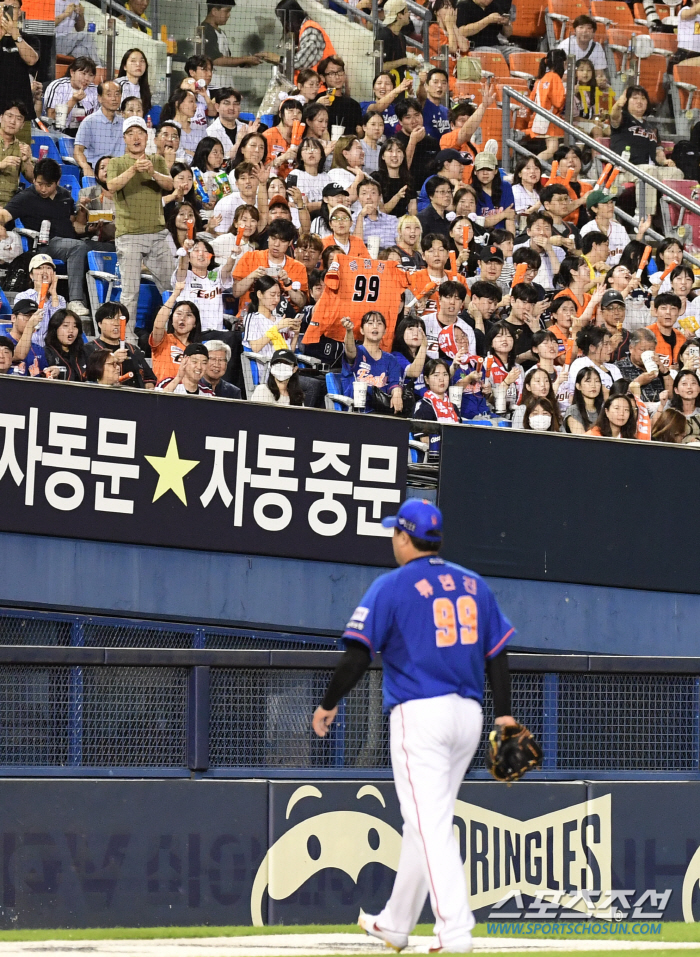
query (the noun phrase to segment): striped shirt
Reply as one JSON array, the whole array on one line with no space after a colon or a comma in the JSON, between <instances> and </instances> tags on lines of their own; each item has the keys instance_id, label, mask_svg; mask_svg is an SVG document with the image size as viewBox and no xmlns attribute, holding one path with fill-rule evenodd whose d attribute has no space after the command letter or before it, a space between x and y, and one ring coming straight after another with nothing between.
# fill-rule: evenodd
<instances>
[{"instance_id":1,"label":"striped shirt","mask_svg":"<svg viewBox=\"0 0 700 957\"><path fill-rule=\"evenodd\" d=\"M69 76L65 76L48 84L44 94L44 110L47 111L68 102L72 96L73 90ZM92 114L99 108L96 86L92 85L85 90L85 96L80 102L78 106L73 108L68 115L64 129L71 129L78 126L79 119L76 115L76 111L84 110L84 116Z\"/></svg>"}]
</instances>

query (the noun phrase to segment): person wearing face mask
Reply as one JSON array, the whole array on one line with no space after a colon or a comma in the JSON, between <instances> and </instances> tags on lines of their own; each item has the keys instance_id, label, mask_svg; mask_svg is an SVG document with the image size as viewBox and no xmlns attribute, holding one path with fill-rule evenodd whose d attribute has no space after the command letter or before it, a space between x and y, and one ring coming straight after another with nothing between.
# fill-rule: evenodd
<instances>
[{"instance_id":1,"label":"person wearing face mask","mask_svg":"<svg viewBox=\"0 0 700 957\"><path fill-rule=\"evenodd\" d=\"M288 349L276 349L271 358L267 382L259 384L255 389L251 397L251 401L271 404L304 406L304 392L300 383L298 367L294 353Z\"/></svg>"},{"instance_id":2,"label":"person wearing face mask","mask_svg":"<svg viewBox=\"0 0 700 957\"><path fill-rule=\"evenodd\" d=\"M224 327L223 292L232 288L232 271L234 263L233 257L229 257L222 266L216 266L213 249L209 243L202 239L192 240L187 239L184 244L184 248L178 251L178 265L172 276L171 284L184 283L181 300L196 302L199 308L203 333L213 330L222 331Z\"/></svg>"},{"instance_id":3,"label":"person wearing face mask","mask_svg":"<svg viewBox=\"0 0 700 957\"><path fill-rule=\"evenodd\" d=\"M201 342L188 344L184 350L175 376L166 378L160 381L156 388L161 391L183 395L199 395L213 397L213 390L207 385L203 383L203 376L206 369L208 358L208 352L206 346Z\"/></svg>"},{"instance_id":4,"label":"person wearing face mask","mask_svg":"<svg viewBox=\"0 0 700 957\"><path fill-rule=\"evenodd\" d=\"M527 412L532 410L534 404L541 400L546 400L553 410L552 419L555 427L552 431L560 431L561 422L557 397L548 373L543 369L534 366L524 377L523 389L518 405L513 412L512 429L525 429L524 422Z\"/></svg>"},{"instance_id":5,"label":"person wearing face mask","mask_svg":"<svg viewBox=\"0 0 700 957\"><path fill-rule=\"evenodd\" d=\"M556 432L560 431L556 409L556 402L554 405L548 398L540 398L535 400L530 400L525 410L522 427L523 430Z\"/></svg>"}]
</instances>

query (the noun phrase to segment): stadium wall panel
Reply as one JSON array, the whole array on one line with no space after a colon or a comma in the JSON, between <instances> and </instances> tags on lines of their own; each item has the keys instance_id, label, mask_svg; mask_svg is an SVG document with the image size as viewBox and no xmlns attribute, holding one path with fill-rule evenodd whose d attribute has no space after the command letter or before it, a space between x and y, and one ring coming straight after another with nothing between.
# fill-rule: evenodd
<instances>
[{"instance_id":1,"label":"stadium wall panel","mask_svg":"<svg viewBox=\"0 0 700 957\"><path fill-rule=\"evenodd\" d=\"M0 532L0 605L112 614L223 625L241 624L338 635L365 588L385 569L367 566L119 544ZM610 653L628 655L697 655L697 622L700 617L700 595L494 577L488 579L504 609L519 630L513 645L534 650Z\"/></svg>"},{"instance_id":2,"label":"stadium wall panel","mask_svg":"<svg viewBox=\"0 0 700 957\"><path fill-rule=\"evenodd\" d=\"M140 780L77 781L13 780L1 783L0 803L3 825L0 926L8 928L107 927L338 923L355 922L360 908L376 913L390 893L400 847L401 818L392 782L264 781ZM698 914L697 885L700 874L700 783L529 783L525 781L510 787L488 782L463 784L454 812L471 900L479 919L485 919L498 900L519 887L525 903L546 890L628 891L627 918L645 891L670 892L665 905L646 900L637 919L693 920ZM506 846L514 852L506 864Z\"/></svg>"}]
</instances>

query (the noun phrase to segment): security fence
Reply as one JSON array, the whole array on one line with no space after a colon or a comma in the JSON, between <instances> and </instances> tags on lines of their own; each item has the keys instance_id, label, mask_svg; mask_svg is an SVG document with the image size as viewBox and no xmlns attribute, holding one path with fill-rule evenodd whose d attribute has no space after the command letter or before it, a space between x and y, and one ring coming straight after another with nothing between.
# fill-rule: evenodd
<instances>
[{"instance_id":1,"label":"security fence","mask_svg":"<svg viewBox=\"0 0 700 957\"><path fill-rule=\"evenodd\" d=\"M213 776L276 776L387 777L391 776L387 717L382 712L380 662L376 662L341 706L331 734L323 741L314 736L309 721L341 653L335 638L83 617L6 611L0 612L0 774L185 776L195 772ZM520 654L510 654L513 676L513 712L542 741L546 759L539 776L552 779L667 776L700 777L700 659L678 659ZM494 716L488 684L484 704L484 732L470 776L482 776L486 734Z\"/></svg>"}]
</instances>

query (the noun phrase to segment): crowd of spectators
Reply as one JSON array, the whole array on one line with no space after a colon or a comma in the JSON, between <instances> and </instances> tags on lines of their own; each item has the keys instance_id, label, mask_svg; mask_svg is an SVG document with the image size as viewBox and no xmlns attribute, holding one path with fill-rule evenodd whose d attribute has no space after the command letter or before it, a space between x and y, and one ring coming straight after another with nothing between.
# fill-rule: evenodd
<instances>
[{"instance_id":1,"label":"crowd of spectators","mask_svg":"<svg viewBox=\"0 0 700 957\"><path fill-rule=\"evenodd\" d=\"M23 135L34 116L34 96L26 69L36 54L4 6L0 47L21 63L11 91L0 96L0 257L12 270L21 243L10 253L18 224L43 235L25 258L26 289L16 286L11 316L0 330L0 372L204 396L323 407L329 370L356 411L454 423L497 417L516 429L700 443L700 297L679 235L659 244L648 241L651 217L627 228L615 215L622 193L593 178L590 151L562 143L561 130L532 112L522 140L531 151L508 176L499 166L497 141L480 138L482 119L498 98L492 79L482 82L479 107L457 100L445 106L454 71L422 62L405 43L414 26L404 0L380 2L385 62L367 102L354 98L345 62L327 31L294 0L277 3L278 18L295 37L295 88L281 98L273 122L240 119L243 95L216 76L224 67L276 64L277 54L232 57L225 30L232 8L209 3L204 26L205 52L186 59L183 78L153 124L148 58L137 46L124 52L116 77L95 81L102 65L81 4L59 0L56 7L57 48L73 58L66 75L45 87L42 110L58 131L75 137L74 160L84 179L76 201L54 159L33 157ZM673 165L648 120L650 97L634 85L593 113L580 88L611 91L606 59L590 17L579 16L568 39L544 56L531 98L558 115L563 110L566 54L577 56L578 127L597 136L611 135L611 148L637 164ZM510 4L503 0L436 0L427 4L455 62L472 50L514 55ZM116 252L122 296L91 313L86 283L88 251ZM156 315L137 323L143 269L163 297ZM245 353L256 353L257 385L246 396ZM147 1L132 0L130 25L142 30ZM700 12L689 1L685 7L700 24Z\"/></svg>"}]
</instances>

